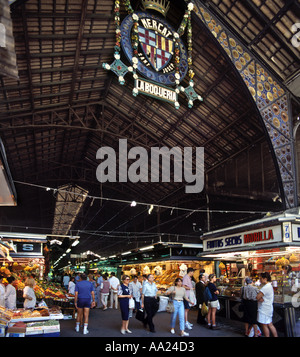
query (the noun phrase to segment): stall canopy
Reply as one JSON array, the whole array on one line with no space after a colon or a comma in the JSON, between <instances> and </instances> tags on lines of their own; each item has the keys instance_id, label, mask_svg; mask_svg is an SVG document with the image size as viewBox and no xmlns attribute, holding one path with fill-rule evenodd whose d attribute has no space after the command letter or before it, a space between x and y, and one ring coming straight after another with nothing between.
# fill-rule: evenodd
<instances>
[{"instance_id":1,"label":"stall canopy","mask_svg":"<svg viewBox=\"0 0 300 357\"><path fill-rule=\"evenodd\" d=\"M17 198L16 193L15 186L12 178L5 151L1 138L0 139L0 206L15 206Z\"/></svg>"},{"instance_id":2,"label":"stall canopy","mask_svg":"<svg viewBox=\"0 0 300 357\"><path fill-rule=\"evenodd\" d=\"M244 251L248 252L253 250L278 248L283 247L290 247L295 250L300 251L300 216L299 207L282 213L268 216L261 219L250 222L203 234L203 252L199 256L206 257L213 257L216 259L235 257L240 257L240 252Z\"/></svg>"},{"instance_id":3,"label":"stall canopy","mask_svg":"<svg viewBox=\"0 0 300 357\"><path fill-rule=\"evenodd\" d=\"M9 232L0 232L0 248L4 253L1 258L0 258L2 262L14 261L16 262L25 261L29 259L44 259L44 246L47 242L47 236L39 234L13 233Z\"/></svg>"}]
</instances>

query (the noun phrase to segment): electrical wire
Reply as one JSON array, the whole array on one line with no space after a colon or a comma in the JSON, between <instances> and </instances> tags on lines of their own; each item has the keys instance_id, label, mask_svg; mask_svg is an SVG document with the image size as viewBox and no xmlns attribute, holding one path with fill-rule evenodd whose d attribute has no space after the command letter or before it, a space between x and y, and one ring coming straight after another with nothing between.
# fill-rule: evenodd
<instances>
[{"instance_id":1,"label":"electrical wire","mask_svg":"<svg viewBox=\"0 0 300 357\"><path fill-rule=\"evenodd\" d=\"M151 205L154 207L168 209L172 210L184 211L194 213L206 213L208 209L193 209L182 207L169 206L165 205L161 205L153 203L139 202L136 201L136 205L138 205L150 207ZM122 203L126 204L130 204L133 202L131 201L118 199L105 197L101 196L102 197L92 196L87 194L75 193L71 193L78 196L83 196L87 198L91 198L95 200L102 200L106 201ZM246 214L244 213L251 214L267 214L267 211L254 211L232 210L213 210L209 209L209 213L227 213ZM15 183L29 186L44 189L48 191L53 191L53 193L60 192L65 193L69 193L69 191L57 188L53 188L35 184L18 181L14 180Z\"/></svg>"}]
</instances>

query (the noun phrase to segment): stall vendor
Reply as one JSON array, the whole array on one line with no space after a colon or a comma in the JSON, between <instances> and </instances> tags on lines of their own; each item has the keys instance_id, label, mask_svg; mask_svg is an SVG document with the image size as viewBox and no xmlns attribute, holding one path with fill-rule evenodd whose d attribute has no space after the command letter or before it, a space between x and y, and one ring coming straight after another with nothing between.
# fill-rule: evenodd
<instances>
[{"instance_id":1,"label":"stall vendor","mask_svg":"<svg viewBox=\"0 0 300 357\"><path fill-rule=\"evenodd\" d=\"M5 307L5 288L2 282L4 278L4 277L0 275L0 307Z\"/></svg>"},{"instance_id":2,"label":"stall vendor","mask_svg":"<svg viewBox=\"0 0 300 357\"><path fill-rule=\"evenodd\" d=\"M36 284L35 280L32 278L27 278L25 282L25 287L23 291L24 303L24 308L26 309L30 308L34 308L36 304L36 296L34 290L34 288Z\"/></svg>"},{"instance_id":3,"label":"stall vendor","mask_svg":"<svg viewBox=\"0 0 300 357\"><path fill-rule=\"evenodd\" d=\"M17 295L16 294L16 290L12 283L15 279L15 278L11 276L7 278L8 284L6 287L5 296L5 307L8 309L16 309L16 299Z\"/></svg>"}]
</instances>

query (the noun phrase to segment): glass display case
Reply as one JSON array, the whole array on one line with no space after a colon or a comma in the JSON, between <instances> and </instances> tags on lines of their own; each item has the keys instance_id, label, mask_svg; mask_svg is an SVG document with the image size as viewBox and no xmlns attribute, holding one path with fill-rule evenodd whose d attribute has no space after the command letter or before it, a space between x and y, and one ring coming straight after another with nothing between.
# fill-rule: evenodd
<instances>
[{"instance_id":1,"label":"glass display case","mask_svg":"<svg viewBox=\"0 0 300 357\"><path fill-rule=\"evenodd\" d=\"M259 251L247 252L242 260L234 262L220 261L219 265L220 275L217 279L216 284L221 296L235 298L240 298L241 293L241 289L244 283L244 279L247 275L252 278L256 286L260 289L260 284L259 277L262 272L269 272L271 276L271 280L274 291L274 303L284 304L291 303L299 305L300 301L300 254L299 249L291 250L285 249L278 249Z\"/></svg>"},{"instance_id":2,"label":"glass display case","mask_svg":"<svg viewBox=\"0 0 300 357\"><path fill-rule=\"evenodd\" d=\"M218 278L215 284L220 293L219 295L222 296L233 297L240 298L241 290L242 287L244 282L244 278L234 277L227 277L221 276L223 277Z\"/></svg>"},{"instance_id":3,"label":"glass display case","mask_svg":"<svg viewBox=\"0 0 300 357\"><path fill-rule=\"evenodd\" d=\"M300 303L300 272L295 273L291 273L290 276L285 276L281 274L272 274L272 283L274 291L274 303L284 304L285 303ZM232 278L222 277L216 280L216 286L220 293L220 296L235 298L241 299L241 289L244 283L244 278ZM260 289L260 285L257 285L257 288Z\"/></svg>"},{"instance_id":4,"label":"glass display case","mask_svg":"<svg viewBox=\"0 0 300 357\"><path fill-rule=\"evenodd\" d=\"M272 283L274 291L274 303L282 303L280 304L289 303L293 303L298 305L300 301L300 293L299 295L300 289L300 272L299 271L295 272L291 272L287 275L283 274L272 274Z\"/></svg>"}]
</instances>

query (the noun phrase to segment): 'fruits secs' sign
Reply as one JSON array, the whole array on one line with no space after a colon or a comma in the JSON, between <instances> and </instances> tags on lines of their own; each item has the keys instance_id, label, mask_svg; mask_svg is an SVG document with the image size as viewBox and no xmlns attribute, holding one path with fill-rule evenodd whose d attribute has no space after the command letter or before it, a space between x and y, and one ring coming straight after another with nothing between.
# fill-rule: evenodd
<instances>
[{"instance_id":1,"label":"'fruits secs' sign","mask_svg":"<svg viewBox=\"0 0 300 357\"><path fill-rule=\"evenodd\" d=\"M250 231L244 232L223 237L204 240L203 245L203 251L212 250L219 250L238 247L244 247L242 246L261 244L273 242L278 242L282 241L282 227L280 225L272 227L266 228L260 230Z\"/></svg>"}]
</instances>

